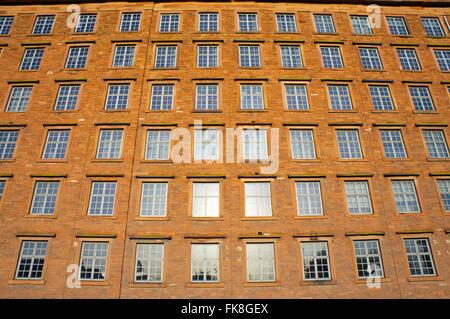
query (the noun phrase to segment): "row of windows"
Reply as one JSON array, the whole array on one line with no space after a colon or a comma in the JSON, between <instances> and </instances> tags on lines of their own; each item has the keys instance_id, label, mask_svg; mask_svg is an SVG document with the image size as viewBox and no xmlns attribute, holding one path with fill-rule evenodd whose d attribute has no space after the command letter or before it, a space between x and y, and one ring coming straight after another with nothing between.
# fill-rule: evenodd
<instances>
[{"instance_id":1,"label":"row of windows","mask_svg":"<svg viewBox=\"0 0 450 319\"><path fill-rule=\"evenodd\" d=\"M207 243L190 243L190 281L194 283L212 283L221 281L220 267L222 244L215 242ZM246 281L251 282L273 282L277 280L275 242L245 242ZM134 273L134 282L140 283L149 282L164 282L164 243L146 243L136 243L135 248ZM300 241L301 267L304 281L332 280L332 276L328 241ZM107 268L110 242L94 241L82 241L81 248L78 276L79 281L103 281L107 279ZM38 280L43 278L45 261L48 248L48 240L23 240L15 274L15 279L24 280ZM368 240L352 240L357 276L360 279L385 277L379 240L375 239ZM437 276L433 258L428 238L404 238L403 243L411 276Z\"/></svg>"},{"instance_id":2,"label":"row of windows","mask_svg":"<svg viewBox=\"0 0 450 319\"><path fill-rule=\"evenodd\" d=\"M199 83L195 85L195 95L194 110L199 111L206 111L210 112L219 111L220 107L220 87L218 83L209 83ZM284 102L286 110L301 111L306 111L310 109L307 85L303 83L288 82L283 85L284 91ZM240 93L240 110L265 110L264 85L260 83L239 83ZM349 85L333 83L325 85L329 104L330 111L351 111L355 109ZM170 111L175 109L175 85L159 83L152 85L149 109L153 111ZM108 84L104 109L110 111L128 110L129 102L129 97L132 92L130 83L115 83ZM373 111L396 111L396 106L389 85L383 84L369 84L368 89ZM58 111L76 111L82 84L63 84L59 86L53 110ZM435 112L436 108L428 85L414 85L408 85L408 90L414 112ZM25 112L30 102L33 85L12 85L7 103L4 112ZM449 94L450 94L450 87L446 87Z\"/></svg>"},{"instance_id":3,"label":"row of windows","mask_svg":"<svg viewBox=\"0 0 450 319\"><path fill-rule=\"evenodd\" d=\"M248 162L255 161L269 161L268 129L262 128L245 128L236 133L242 150L241 159ZM220 162L222 156L223 140L223 133L221 129L213 128L194 130L194 161L215 161ZM150 129L146 131L145 160L154 161L166 161L172 159L173 139L171 129ZM289 134L291 150L291 158L295 160L314 160L318 158L317 154L313 129L289 129ZM100 129L95 159L121 159L123 154L123 129ZM336 129L336 139L340 159L363 159L364 157L358 129ZM65 159L69 142L70 129L49 129L47 135L41 158L46 159ZM385 159L404 159L408 157L401 129L390 129L379 129ZM450 158L450 154L444 131L440 129L423 129L422 133L424 142L430 159L445 159ZM12 160L19 135L19 130L0 130L0 160Z\"/></svg>"},{"instance_id":4,"label":"row of windows","mask_svg":"<svg viewBox=\"0 0 450 319\"><path fill-rule=\"evenodd\" d=\"M300 45L280 45L281 64L283 68L292 69L300 69L305 67L302 55L302 49ZM154 67L160 69L177 67L177 55L178 47L174 45L157 45L155 54ZM197 45L197 68L214 68L219 67L219 45ZM239 66L246 68L261 68L260 45L238 45L239 61ZM135 60L136 44L117 44L115 48L111 67L133 67ZM384 68L379 51L377 47L370 46L358 48L362 70L383 70ZM327 46L319 45L323 68L340 69L345 68L340 46ZM90 46L74 46L69 48L64 68L69 69L86 69ZM45 49L40 47L34 47L25 49L19 69L23 71L39 70L43 58ZM422 67L414 48L395 48L402 71L421 71ZM450 50L444 49L433 49L434 55L439 69L444 72L450 71Z\"/></svg>"},{"instance_id":5,"label":"row of windows","mask_svg":"<svg viewBox=\"0 0 450 319\"><path fill-rule=\"evenodd\" d=\"M221 208L221 183L217 181L200 182L195 180L191 186L192 193L190 213L191 217L206 218L222 217ZM139 217L166 217L168 209L169 185L168 181L148 182L141 182ZM244 197L244 217L268 217L273 216L271 188L271 182L244 181L243 185ZM297 216L324 216L324 209L321 182L320 180L309 180L305 181L295 180L295 192ZM87 210L87 216L113 216L115 205L117 189L117 181L92 181L89 204ZM343 186L347 211L351 215L367 215L374 214L368 180L345 180ZM30 215L55 215L59 193L60 180L38 180L35 185L29 212ZM390 181L397 213L401 214L410 213L418 213L422 211L416 189L415 181L411 179L394 179ZM450 212L450 179L438 179L437 184L444 211ZM6 182L0 181L1 199Z\"/></svg>"},{"instance_id":6,"label":"row of windows","mask_svg":"<svg viewBox=\"0 0 450 319\"><path fill-rule=\"evenodd\" d=\"M373 23L368 15L350 15L350 21L354 34L361 35L370 35L374 33ZM237 13L237 26L238 32L259 32L259 21L257 13ZM219 13L198 13L198 24L197 28L198 32L219 32ZM313 20L316 33L333 34L337 32L332 14L313 14ZM181 15L177 13L161 13L159 21L159 32L180 32ZM443 27L439 17L421 17L421 22L426 35L432 37L442 37L446 36L446 32ZM134 32L139 31L141 22L141 13L138 12L122 13L119 28L120 32ZM281 14L276 14L276 24L277 32L281 32L294 33L298 32L296 18L295 14L287 13ZM35 20L34 26L32 30L32 34L37 35L51 34L56 17L55 15L38 15ZM97 20L97 14L87 13L78 16L74 31L76 33L91 33L95 31L95 27ZM410 31L404 18L400 16L387 16L386 20L389 30L392 35L410 35ZM10 33L14 18L13 16L0 16L0 35L7 35ZM445 23L448 25L447 17L444 17Z\"/></svg>"}]
</instances>

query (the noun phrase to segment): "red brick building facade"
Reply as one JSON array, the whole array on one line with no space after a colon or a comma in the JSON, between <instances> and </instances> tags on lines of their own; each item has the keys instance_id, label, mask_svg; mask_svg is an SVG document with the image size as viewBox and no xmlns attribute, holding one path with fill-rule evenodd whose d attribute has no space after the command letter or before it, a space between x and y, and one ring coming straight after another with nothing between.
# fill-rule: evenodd
<instances>
[{"instance_id":1,"label":"red brick building facade","mask_svg":"<svg viewBox=\"0 0 450 319\"><path fill-rule=\"evenodd\" d=\"M232 1L78 2L78 7L64 1L1 1L0 8L0 195L0 297L7 298L449 298L450 166L449 145L450 87L450 9L447 1L381 1L370 8L360 0L337 4L332 1ZM232 147L244 160L228 159L226 130L240 128L243 132ZM192 135L184 146L192 146L191 154L183 153L184 163L172 151L180 146L176 135ZM380 287L368 287L369 265L378 279L369 279ZM198 121L213 133L196 133ZM263 170L267 156L275 165L273 170ZM209 150L196 145L199 140L212 142Z\"/></svg>"}]
</instances>

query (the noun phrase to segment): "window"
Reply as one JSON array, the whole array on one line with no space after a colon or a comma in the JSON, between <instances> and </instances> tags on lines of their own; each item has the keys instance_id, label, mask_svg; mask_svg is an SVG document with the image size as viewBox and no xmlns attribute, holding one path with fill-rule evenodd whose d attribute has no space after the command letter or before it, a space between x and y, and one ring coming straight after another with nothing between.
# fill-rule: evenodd
<instances>
[{"instance_id":1,"label":"window","mask_svg":"<svg viewBox=\"0 0 450 319\"><path fill-rule=\"evenodd\" d=\"M243 157L245 161L249 161L266 160L268 159L267 136L267 129L243 129L243 148L244 152Z\"/></svg>"},{"instance_id":2,"label":"window","mask_svg":"<svg viewBox=\"0 0 450 319\"><path fill-rule=\"evenodd\" d=\"M246 110L260 110L264 109L263 92L262 93L263 88L261 84L240 84L240 99L241 109Z\"/></svg>"},{"instance_id":3,"label":"window","mask_svg":"<svg viewBox=\"0 0 450 319\"><path fill-rule=\"evenodd\" d=\"M157 46L156 51L155 67L158 68L175 68L176 66L177 54L177 47L175 46Z\"/></svg>"},{"instance_id":4,"label":"window","mask_svg":"<svg viewBox=\"0 0 450 319\"><path fill-rule=\"evenodd\" d=\"M105 279L106 275L106 271L108 250L108 242L83 242L82 246L80 264L79 280L84 280L101 281Z\"/></svg>"},{"instance_id":5,"label":"window","mask_svg":"<svg viewBox=\"0 0 450 319\"><path fill-rule=\"evenodd\" d=\"M179 31L179 27L180 15L178 14L161 14L160 19L160 32L177 32Z\"/></svg>"},{"instance_id":6,"label":"window","mask_svg":"<svg viewBox=\"0 0 450 319\"><path fill-rule=\"evenodd\" d=\"M75 30L76 33L87 33L94 32L95 25L97 16L96 14L80 14L77 23Z\"/></svg>"},{"instance_id":7,"label":"window","mask_svg":"<svg viewBox=\"0 0 450 319\"><path fill-rule=\"evenodd\" d=\"M123 13L121 17L120 32L129 32L138 31L140 27L141 13Z\"/></svg>"},{"instance_id":8,"label":"window","mask_svg":"<svg viewBox=\"0 0 450 319\"><path fill-rule=\"evenodd\" d=\"M135 282L162 282L163 271L164 249L164 244L156 244L140 243L136 245L136 255L135 278Z\"/></svg>"},{"instance_id":9,"label":"window","mask_svg":"<svg viewBox=\"0 0 450 319\"><path fill-rule=\"evenodd\" d=\"M127 109L128 105L128 99L130 84L109 84L108 89L105 107L106 110L123 110Z\"/></svg>"},{"instance_id":10,"label":"window","mask_svg":"<svg viewBox=\"0 0 450 319\"><path fill-rule=\"evenodd\" d=\"M295 19L295 15L293 14L276 14L277 28L277 32L285 32L292 33L297 32L296 22Z\"/></svg>"},{"instance_id":11,"label":"window","mask_svg":"<svg viewBox=\"0 0 450 319\"><path fill-rule=\"evenodd\" d=\"M435 109L431 95L428 87L424 86L410 86L409 91L415 111L434 111Z\"/></svg>"},{"instance_id":12,"label":"window","mask_svg":"<svg viewBox=\"0 0 450 319\"><path fill-rule=\"evenodd\" d=\"M239 48L239 57L240 67L261 67L260 58L259 46L255 45L250 46L246 46L240 45Z\"/></svg>"},{"instance_id":13,"label":"window","mask_svg":"<svg viewBox=\"0 0 450 319\"><path fill-rule=\"evenodd\" d=\"M443 130L423 130L423 134L425 142L429 157L437 159L442 158L449 158L450 156L449 151Z\"/></svg>"},{"instance_id":14,"label":"window","mask_svg":"<svg viewBox=\"0 0 450 319\"><path fill-rule=\"evenodd\" d=\"M239 13L238 16L238 20L239 32L258 32L257 14L253 13Z\"/></svg>"},{"instance_id":15,"label":"window","mask_svg":"<svg viewBox=\"0 0 450 319\"><path fill-rule=\"evenodd\" d=\"M66 63L65 68L72 69L80 69L85 68L87 62L87 58L89 51L89 47L70 47Z\"/></svg>"},{"instance_id":16,"label":"window","mask_svg":"<svg viewBox=\"0 0 450 319\"><path fill-rule=\"evenodd\" d=\"M296 190L297 208L297 212L299 216L318 216L323 215L323 209L321 195L321 191L320 182L316 181L310 181L306 182L295 182Z\"/></svg>"},{"instance_id":17,"label":"window","mask_svg":"<svg viewBox=\"0 0 450 319\"><path fill-rule=\"evenodd\" d=\"M55 17L54 15L49 15L47 16L37 16L36 19L32 34L37 35L50 34L54 23Z\"/></svg>"},{"instance_id":18,"label":"window","mask_svg":"<svg viewBox=\"0 0 450 319\"><path fill-rule=\"evenodd\" d=\"M14 131L0 130L0 160L5 160L12 159L19 133L19 131Z\"/></svg>"},{"instance_id":19,"label":"window","mask_svg":"<svg viewBox=\"0 0 450 319\"><path fill-rule=\"evenodd\" d=\"M420 213L420 208L415 186L413 180L395 180L391 182L393 192L395 199L398 214L399 213Z\"/></svg>"},{"instance_id":20,"label":"window","mask_svg":"<svg viewBox=\"0 0 450 319\"><path fill-rule=\"evenodd\" d=\"M44 52L44 48L26 48L24 54L20 67L20 70L25 71L34 70L38 70L40 67Z\"/></svg>"},{"instance_id":21,"label":"window","mask_svg":"<svg viewBox=\"0 0 450 319\"><path fill-rule=\"evenodd\" d=\"M435 268L431 251L428 239L424 238L418 238L416 239L404 239L404 243L410 272L411 276L435 276L436 274Z\"/></svg>"},{"instance_id":22,"label":"window","mask_svg":"<svg viewBox=\"0 0 450 319\"><path fill-rule=\"evenodd\" d=\"M332 110L340 111L345 110L352 110L352 103L349 89L347 85L329 85L327 86L328 90L328 93L330 101L330 105Z\"/></svg>"},{"instance_id":23,"label":"window","mask_svg":"<svg viewBox=\"0 0 450 319\"><path fill-rule=\"evenodd\" d=\"M75 110L77 105L78 98L80 90L80 85L61 85L59 88L57 97L54 109L58 111L68 111Z\"/></svg>"},{"instance_id":24,"label":"window","mask_svg":"<svg viewBox=\"0 0 450 319\"><path fill-rule=\"evenodd\" d=\"M195 217L219 217L220 191L220 183L216 182L212 183L213 182L206 183L194 182L193 185L193 193L192 216Z\"/></svg>"},{"instance_id":25,"label":"window","mask_svg":"<svg viewBox=\"0 0 450 319\"><path fill-rule=\"evenodd\" d=\"M439 18L422 18L421 21L427 36L436 37L444 37L445 33L439 20Z\"/></svg>"},{"instance_id":26,"label":"window","mask_svg":"<svg viewBox=\"0 0 450 319\"><path fill-rule=\"evenodd\" d=\"M445 211L448 212L450 211L450 180L438 180L437 183L438 185L441 198Z\"/></svg>"},{"instance_id":27,"label":"window","mask_svg":"<svg viewBox=\"0 0 450 319\"><path fill-rule=\"evenodd\" d=\"M301 56L300 47L298 46L281 46L281 54L282 64L283 68L302 68L303 64Z\"/></svg>"},{"instance_id":28,"label":"window","mask_svg":"<svg viewBox=\"0 0 450 319\"><path fill-rule=\"evenodd\" d=\"M26 110L29 103L30 97L32 90L32 86L13 86L10 94L6 109L6 112L23 112Z\"/></svg>"},{"instance_id":29,"label":"window","mask_svg":"<svg viewBox=\"0 0 450 319\"><path fill-rule=\"evenodd\" d=\"M353 242L356 260L356 264L357 268L358 278L362 279L367 278L382 278L384 277L382 261L380 249L378 240L357 240Z\"/></svg>"},{"instance_id":30,"label":"window","mask_svg":"<svg viewBox=\"0 0 450 319\"><path fill-rule=\"evenodd\" d=\"M0 202L3 197L5 189L6 183L4 180L0 180Z\"/></svg>"},{"instance_id":31,"label":"window","mask_svg":"<svg viewBox=\"0 0 450 319\"><path fill-rule=\"evenodd\" d=\"M202 45L198 46L198 54L197 67L202 68L210 68L217 67L218 65L218 46L216 45Z\"/></svg>"},{"instance_id":32,"label":"window","mask_svg":"<svg viewBox=\"0 0 450 319\"><path fill-rule=\"evenodd\" d=\"M397 53L399 58L402 69L402 70L409 71L420 71L421 67L417 57L415 49L397 49Z\"/></svg>"},{"instance_id":33,"label":"window","mask_svg":"<svg viewBox=\"0 0 450 319\"><path fill-rule=\"evenodd\" d=\"M196 102L195 109L199 110L218 111L218 84L196 84Z\"/></svg>"},{"instance_id":34,"label":"window","mask_svg":"<svg viewBox=\"0 0 450 319\"><path fill-rule=\"evenodd\" d=\"M360 57L361 63L363 69L372 69L379 70L383 69L383 67L379 53L378 49L376 48L359 48Z\"/></svg>"},{"instance_id":35,"label":"window","mask_svg":"<svg viewBox=\"0 0 450 319\"><path fill-rule=\"evenodd\" d=\"M140 216L145 217L161 217L166 216L167 206L168 182L146 182L142 184L141 202L140 209Z\"/></svg>"},{"instance_id":36,"label":"window","mask_svg":"<svg viewBox=\"0 0 450 319\"><path fill-rule=\"evenodd\" d=\"M116 182L92 182L90 201L88 211L88 215L93 216L112 216L114 212L114 207L116 188Z\"/></svg>"},{"instance_id":37,"label":"window","mask_svg":"<svg viewBox=\"0 0 450 319\"><path fill-rule=\"evenodd\" d=\"M321 33L336 33L335 29L333 19L331 15L320 15L316 14L318 15L314 15L314 20L316 31L316 32Z\"/></svg>"},{"instance_id":38,"label":"window","mask_svg":"<svg viewBox=\"0 0 450 319\"><path fill-rule=\"evenodd\" d=\"M391 95L390 91L389 86L385 85L381 86L377 85L369 85L369 92L371 96L371 99L373 107L375 111L394 111L394 104Z\"/></svg>"},{"instance_id":39,"label":"window","mask_svg":"<svg viewBox=\"0 0 450 319\"><path fill-rule=\"evenodd\" d=\"M101 129L100 133L96 159L119 159L121 155L122 144L123 134L123 129Z\"/></svg>"},{"instance_id":40,"label":"window","mask_svg":"<svg viewBox=\"0 0 450 319\"><path fill-rule=\"evenodd\" d=\"M244 182L245 198L245 216L250 217L255 217L272 216L271 194L270 187L270 182Z\"/></svg>"},{"instance_id":41,"label":"window","mask_svg":"<svg viewBox=\"0 0 450 319\"><path fill-rule=\"evenodd\" d=\"M343 68L343 62L341 56L340 48L338 47L320 47L323 65L326 68Z\"/></svg>"},{"instance_id":42,"label":"window","mask_svg":"<svg viewBox=\"0 0 450 319\"><path fill-rule=\"evenodd\" d=\"M196 129L194 132L194 141L195 145L194 154L194 160L219 160L219 137L220 131L217 129L205 129L207 130Z\"/></svg>"},{"instance_id":43,"label":"window","mask_svg":"<svg viewBox=\"0 0 450 319\"><path fill-rule=\"evenodd\" d=\"M219 281L219 244L191 244L191 282L215 282Z\"/></svg>"},{"instance_id":44,"label":"window","mask_svg":"<svg viewBox=\"0 0 450 319\"><path fill-rule=\"evenodd\" d=\"M353 130L337 130L336 132L338 144L339 154L341 159L361 159L363 158L358 132L359 131L351 129Z\"/></svg>"},{"instance_id":45,"label":"window","mask_svg":"<svg viewBox=\"0 0 450 319\"><path fill-rule=\"evenodd\" d=\"M250 282L266 282L275 281L275 266L274 243L247 243L246 246L247 274L247 280Z\"/></svg>"},{"instance_id":46,"label":"window","mask_svg":"<svg viewBox=\"0 0 450 319\"><path fill-rule=\"evenodd\" d=\"M151 110L172 110L173 108L173 102L174 86L172 85L163 85L157 84L159 85L152 85L152 89L151 106L150 105Z\"/></svg>"},{"instance_id":47,"label":"window","mask_svg":"<svg viewBox=\"0 0 450 319\"><path fill-rule=\"evenodd\" d=\"M147 130L147 138L146 151L145 160L169 160L170 142L171 134L170 130Z\"/></svg>"},{"instance_id":48,"label":"window","mask_svg":"<svg viewBox=\"0 0 450 319\"><path fill-rule=\"evenodd\" d=\"M344 181L346 200L349 214L372 214L372 208L370 195L369 190L368 181Z\"/></svg>"},{"instance_id":49,"label":"window","mask_svg":"<svg viewBox=\"0 0 450 319\"><path fill-rule=\"evenodd\" d=\"M369 35L373 33L371 25L368 16L362 16L352 15L350 17L354 33L360 35Z\"/></svg>"},{"instance_id":50,"label":"window","mask_svg":"<svg viewBox=\"0 0 450 319\"><path fill-rule=\"evenodd\" d=\"M34 193L30 211L30 215L53 215L55 211L56 202L59 186L59 182L57 181L49 182L51 181L38 181L35 185Z\"/></svg>"},{"instance_id":51,"label":"window","mask_svg":"<svg viewBox=\"0 0 450 319\"><path fill-rule=\"evenodd\" d=\"M10 16L0 16L0 35L7 35L9 34L13 23L14 17Z\"/></svg>"},{"instance_id":52,"label":"window","mask_svg":"<svg viewBox=\"0 0 450 319\"><path fill-rule=\"evenodd\" d=\"M15 275L15 279L36 280L41 279L43 275L46 254L48 243L47 241L22 241L20 254Z\"/></svg>"},{"instance_id":53,"label":"window","mask_svg":"<svg viewBox=\"0 0 450 319\"><path fill-rule=\"evenodd\" d=\"M66 153L70 132L70 130L49 130L47 134L47 138L42 158L46 159L63 159L66 157Z\"/></svg>"},{"instance_id":54,"label":"window","mask_svg":"<svg viewBox=\"0 0 450 319\"><path fill-rule=\"evenodd\" d=\"M199 16L199 32L218 32L219 27L218 23L219 17L217 13L200 13Z\"/></svg>"},{"instance_id":55,"label":"window","mask_svg":"<svg viewBox=\"0 0 450 319\"><path fill-rule=\"evenodd\" d=\"M285 88L286 100L287 110L309 110L309 104L307 94L307 90L306 85L302 84L285 84L284 87Z\"/></svg>"},{"instance_id":56,"label":"window","mask_svg":"<svg viewBox=\"0 0 450 319\"><path fill-rule=\"evenodd\" d=\"M313 131L312 129L291 129L290 133L292 156L293 159L304 159L309 160L316 159Z\"/></svg>"},{"instance_id":57,"label":"window","mask_svg":"<svg viewBox=\"0 0 450 319\"><path fill-rule=\"evenodd\" d=\"M330 280L331 278L330 263L328 253L328 247L327 242L323 241L317 242L301 242L302 257L303 271L303 276L304 280Z\"/></svg>"},{"instance_id":58,"label":"window","mask_svg":"<svg viewBox=\"0 0 450 319\"><path fill-rule=\"evenodd\" d=\"M406 23L403 17L391 17L393 16L385 18L387 19L387 23L389 27L390 33L393 35L409 35L409 31L406 25Z\"/></svg>"},{"instance_id":59,"label":"window","mask_svg":"<svg viewBox=\"0 0 450 319\"><path fill-rule=\"evenodd\" d=\"M115 53L113 63L113 67L132 67L134 62L134 58L136 46L134 45L117 45L115 48Z\"/></svg>"},{"instance_id":60,"label":"window","mask_svg":"<svg viewBox=\"0 0 450 319\"><path fill-rule=\"evenodd\" d=\"M434 54L437 61L439 67L441 71L445 72L450 71L450 50L434 50Z\"/></svg>"},{"instance_id":61,"label":"window","mask_svg":"<svg viewBox=\"0 0 450 319\"><path fill-rule=\"evenodd\" d=\"M407 155L402 136L401 130L380 130L380 136L383 144L384 152L384 156L387 158L407 158Z\"/></svg>"}]
</instances>

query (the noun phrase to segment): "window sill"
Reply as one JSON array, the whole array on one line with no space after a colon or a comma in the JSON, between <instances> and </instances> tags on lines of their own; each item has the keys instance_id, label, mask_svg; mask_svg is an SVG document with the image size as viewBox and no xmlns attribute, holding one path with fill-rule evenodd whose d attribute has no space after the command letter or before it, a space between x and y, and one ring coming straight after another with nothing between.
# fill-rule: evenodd
<instances>
[{"instance_id":1,"label":"window sill","mask_svg":"<svg viewBox=\"0 0 450 319\"><path fill-rule=\"evenodd\" d=\"M398 213L400 212L395 212L395 215L398 216L417 216L422 214L422 212L406 212Z\"/></svg>"},{"instance_id":2,"label":"window sill","mask_svg":"<svg viewBox=\"0 0 450 319\"><path fill-rule=\"evenodd\" d=\"M400 72L411 73L423 73L423 70L402 70L404 69L400 70Z\"/></svg>"},{"instance_id":3,"label":"window sill","mask_svg":"<svg viewBox=\"0 0 450 319\"><path fill-rule=\"evenodd\" d=\"M378 279L381 284L390 283L392 282L391 279L387 278L371 278L359 279L360 278L356 279L355 284L359 284L358 285L362 284L367 285L367 279L369 279L371 280L371 284L376 284L376 282Z\"/></svg>"},{"instance_id":4,"label":"window sill","mask_svg":"<svg viewBox=\"0 0 450 319\"><path fill-rule=\"evenodd\" d=\"M195 113L200 114L198 113L203 114L201 113L210 114L217 114L215 113L220 114L224 112L221 110L192 110L191 113Z\"/></svg>"},{"instance_id":5,"label":"window sill","mask_svg":"<svg viewBox=\"0 0 450 319\"><path fill-rule=\"evenodd\" d=\"M281 285L281 283L279 282L248 282L248 281L243 284L244 287L280 287Z\"/></svg>"},{"instance_id":6,"label":"window sill","mask_svg":"<svg viewBox=\"0 0 450 319\"><path fill-rule=\"evenodd\" d=\"M172 164L174 163L173 160L141 160L140 163L149 164Z\"/></svg>"},{"instance_id":7,"label":"window sill","mask_svg":"<svg viewBox=\"0 0 450 319\"><path fill-rule=\"evenodd\" d=\"M336 161L341 162L368 162L368 160L366 159L339 159Z\"/></svg>"},{"instance_id":8,"label":"window sill","mask_svg":"<svg viewBox=\"0 0 450 319\"><path fill-rule=\"evenodd\" d=\"M71 36L72 35L93 35L96 33L94 32L72 32Z\"/></svg>"},{"instance_id":9,"label":"window sill","mask_svg":"<svg viewBox=\"0 0 450 319\"><path fill-rule=\"evenodd\" d=\"M237 112L246 113L255 113L268 112L268 110L266 109L241 109L237 110Z\"/></svg>"},{"instance_id":10,"label":"window sill","mask_svg":"<svg viewBox=\"0 0 450 319\"><path fill-rule=\"evenodd\" d=\"M450 158L427 158L427 161L430 162L450 162Z\"/></svg>"},{"instance_id":11,"label":"window sill","mask_svg":"<svg viewBox=\"0 0 450 319\"><path fill-rule=\"evenodd\" d=\"M53 33L48 33L46 34L30 34L26 36L29 37L42 37L49 36L49 37L53 36Z\"/></svg>"},{"instance_id":12,"label":"window sill","mask_svg":"<svg viewBox=\"0 0 450 319\"><path fill-rule=\"evenodd\" d=\"M15 159L0 159L0 163L7 163L12 162L10 163L15 162Z\"/></svg>"},{"instance_id":13,"label":"window sill","mask_svg":"<svg viewBox=\"0 0 450 319\"><path fill-rule=\"evenodd\" d=\"M443 281L445 280L437 276L423 276L411 277L411 276L407 278L408 283L409 282L438 282Z\"/></svg>"},{"instance_id":14,"label":"window sill","mask_svg":"<svg viewBox=\"0 0 450 319\"><path fill-rule=\"evenodd\" d=\"M284 109L285 112L291 112L304 113L308 113L312 111L309 109Z\"/></svg>"},{"instance_id":15,"label":"window sill","mask_svg":"<svg viewBox=\"0 0 450 319\"><path fill-rule=\"evenodd\" d=\"M129 282L128 284L128 288L166 288L168 287L167 283L161 282Z\"/></svg>"},{"instance_id":16,"label":"window sill","mask_svg":"<svg viewBox=\"0 0 450 319\"><path fill-rule=\"evenodd\" d=\"M87 69L85 68L62 68L61 71L65 71L69 72L73 71L77 72L82 71L87 71Z\"/></svg>"},{"instance_id":17,"label":"window sill","mask_svg":"<svg viewBox=\"0 0 450 319\"><path fill-rule=\"evenodd\" d=\"M354 110L328 110L328 113L359 113L358 111Z\"/></svg>"},{"instance_id":18,"label":"window sill","mask_svg":"<svg viewBox=\"0 0 450 319\"><path fill-rule=\"evenodd\" d=\"M256 217L244 217L239 220L243 221L276 221L279 219L276 217L260 217L254 216Z\"/></svg>"},{"instance_id":19,"label":"window sill","mask_svg":"<svg viewBox=\"0 0 450 319\"><path fill-rule=\"evenodd\" d=\"M128 109L113 109L109 110L105 109L100 110L100 112L107 114L112 113L127 113L131 112L131 110L127 108Z\"/></svg>"},{"instance_id":20,"label":"window sill","mask_svg":"<svg viewBox=\"0 0 450 319\"><path fill-rule=\"evenodd\" d=\"M314 32L313 35L331 35L336 36L340 34L336 32L335 32Z\"/></svg>"},{"instance_id":21,"label":"window sill","mask_svg":"<svg viewBox=\"0 0 450 319\"><path fill-rule=\"evenodd\" d=\"M383 161L388 162L396 162L411 161L411 159L407 158L387 158L383 157Z\"/></svg>"},{"instance_id":22,"label":"window sill","mask_svg":"<svg viewBox=\"0 0 450 319\"><path fill-rule=\"evenodd\" d=\"M91 162L94 163L121 163L125 161L122 159L92 159Z\"/></svg>"},{"instance_id":23,"label":"window sill","mask_svg":"<svg viewBox=\"0 0 450 319\"><path fill-rule=\"evenodd\" d=\"M134 220L137 221L169 221L172 219L169 217L145 217L141 216L139 217L135 217Z\"/></svg>"},{"instance_id":24,"label":"window sill","mask_svg":"<svg viewBox=\"0 0 450 319\"><path fill-rule=\"evenodd\" d=\"M187 288L224 288L225 284L222 282L201 283L195 283L189 282L191 283L186 283L185 286Z\"/></svg>"},{"instance_id":25,"label":"window sill","mask_svg":"<svg viewBox=\"0 0 450 319\"><path fill-rule=\"evenodd\" d=\"M88 215L90 214L83 216L85 218L91 220L95 219L96 220L117 220L118 218L117 216L105 215Z\"/></svg>"},{"instance_id":26,"label":"window sill","mask_svg":"<svg viewBox=\"0 0 450 319\"><path fill-rule=\"evenodd\" d=\"M440 114L440 113L434 110L432 111L419 111L413 110L413 114Z\"/></svg>"},{"instance_id":27,"label":"window sill","mask_svg":"<svg viewBox=\"0 0 450 319\"><path fill-rule=\"evenodd\" d=\"M371 109L371 112L375 114L380 114L391 113L389 114L395 113L399 114L400 112L397 110L396 109L392 110L377 110Z\"/></svg>"},{"instance_id":28,"label":"window sill","mask_svg":"<svg viewBox=\"0 0 450 319\"><path fill-rule=\"evenodd\" d=\"M261 34L261 31L257 30L259 31L237 31L236 34Z\"/></svg>"},{"instance_id":29,"label":"window sill","mask_svg":"<svg viewBox=\"0 0 450 319\"><path fill-rule=\"evenodd\" d=\"M205 221L222 221L224 220L223 217L196 217L190 216L188 219L191 221L200 221L198 222Z\"/></svg>"},{"instance_id":30,"label":"window sill","mask_svg":"<svg viewBox=\"0 0 450 319\"><path fill-rule=\"evenodd\" d=\"M291 162L300 163L321 163L322 161L318 159L291 159Z\"/></svg>"},{"instance_id":31,"label":"window sill","mask_svg":"<svg viewBox=\"0 0 450 319\"><path fill-rule=\"evenodd\" d=\"M123 66L125 67L117 66L116 67L112 66L114 67L109 67L108 70L134 70L138 68L135 66Z\"/></svg>"},{"instance_id":32,"label":"window sill","mask_svg":"<svg viewBox=\"0 0 450 319\"><path fill-rule=\"evenodd\" d=\"M378 215L372 212L373 213L353 213L353 214L346 212L345 216L349 218L365 218L363 217L369 218L373 218L378 217Z\"/></svg>"},{"instance_id":33,"label":"window sill","mask_svg":"<svg viewBox=\"0 0 450 319\"><path fill-rule=\"evenodd\" d=\"M386 70L382 69L363 69L362 67L361 71L366 72L387 72Z\"/></svg>"},{"instance_id":34,"label":"window sill","mask_svg":"<svg viewBox=\"0 0 450 319\"><path fill-rule=\"evenodd\" d=\"M320 219L328 219L328 216L324 215L312 216L314 215L308 216L298 216L298 215L293 218L296 220L306 220L304 219L308 220L309 218L309 220Z\"/></svg>"},{"instance_id":35,"label":"window sill","mask_svg":"<svg viewBox=\"0 0 450 319\"><path fill-rule=\"evenodd\" d=\"M108 281L95 281L79 280L81 286L108 286L110 285Z\"/></svg>"},{"instance_id":36,"label":"window sill","mask_svg":"<svg viewBox=\"0 0 450 319\"><path fill-rule=\"evenodd\" d=\"M175 113L176 109L159 110L153 110L149 109L151 110L146 110L143 112L148 113L166 113L170 114L171 113Z\"/></svg>"},{"instance_id":37,"label":"window sill","mask_svg":"<svg viewBox=\"0 0 450 319\"><path fill-rule=\"evenodd\" d=\"M30 70L25 70L19 69L19 72L27 72L25 73L37 72L42 71L40 69Z\"/></svg>"},{"instance_id":38,"label":"window sill","mask_svg":"<svg viewBox=\"0 0 450 319\"><path fill-rule=\"evenodd\" d=\"M45 280L24 280L14 279L8 281L8 285L45 285Z\"/></svg>"},{"instance_id":39,"label":"window sill","mask_svg":"<svg viewBox=\"0 0 450 319\"><path fill-rule=\"evenodd\" d=\"M44 159L40 159L42 160L37 160L36 163L68 163L68 160L66 159L62 160L58 160Z\"/></svg>"},{"instance_id":40,"label":"window sill","mask_svg":"<svg viewBox=\"0 0 450 319\"><path fill-rule=\"evenodd\" d=\"M79 109L71 110L58 110L52 109L52 112L58 114L65 113L63 114L68 113L79 113Z\"/></svg>"},{"instance_id":41,"label":"window sill","mask_svg":"<svg viewBox=\"0 0 450 319\"><path fill-rule=\"evenodd\" d=\"M159 71L174 70L179 70L179 68L175 67L160 68L154 67L152 68L150 68L150 70Z\"/></svg>"},{"instance_id":42,"label":"window sill","mask_svg":"<svg viewBox=\"0 0 450 319\"><path fill-rule=\"evenodd\" d=\"M302 286L312 286L329 285L337 285L337 281L335 280L309 280L311 281L303 280L305 281L300 281L299 285Z\"/></svg>"},{"instance_id":43,"label":"window sill","mask_svg":"<svg viewBox=\"0 0 450 319\"><path fill-rule=\"evenodd\" d=\"M51 220L55 220L57 218L55 214L50 215L38 214L28 214L23 217L27 218L36 219Z\"/></svg>"}]
</instances>

